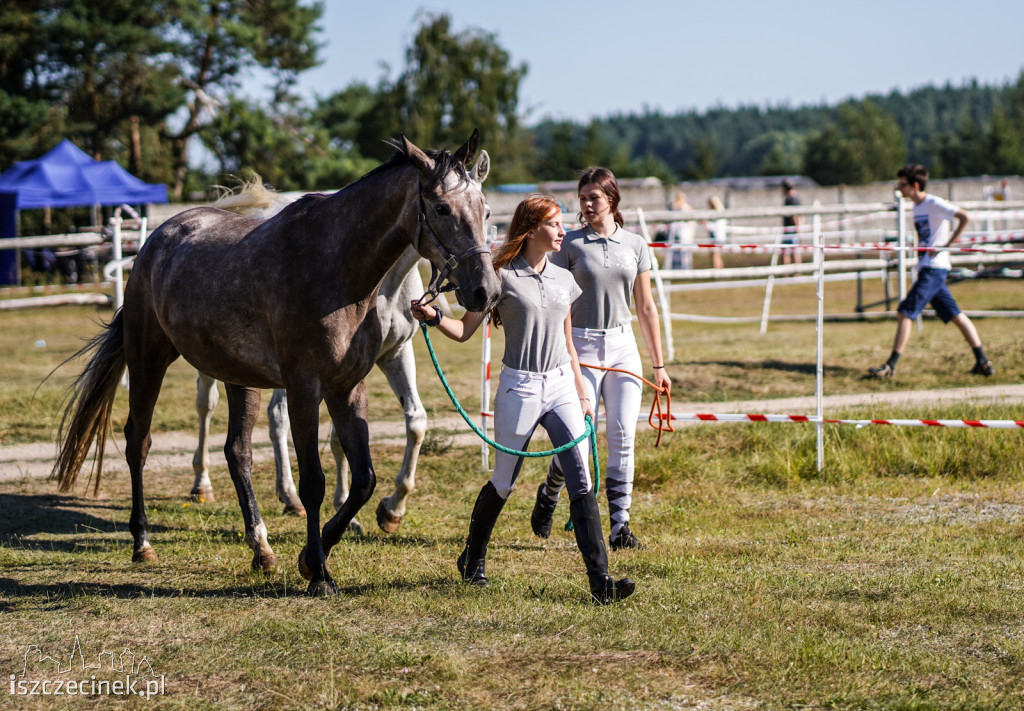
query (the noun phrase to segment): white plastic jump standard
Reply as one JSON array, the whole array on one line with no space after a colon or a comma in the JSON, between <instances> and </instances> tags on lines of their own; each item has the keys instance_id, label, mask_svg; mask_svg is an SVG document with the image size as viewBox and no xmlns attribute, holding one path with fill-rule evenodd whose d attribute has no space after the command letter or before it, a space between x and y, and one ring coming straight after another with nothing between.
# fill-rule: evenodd
<instances>
[{"instance_id":1,"label":"white plastic jump standard","mask_svg":"<svg viewBox=\"0 0 1024 711\"><path fill-rule=\"evenodd\" d=\"M663 355L666 362L674 361L674 340L672 336L671 314L669 296L660 273L660 266L652 248L649 246L652 241L647 225L644 213L641 208L637 208L637 215L642 237L648 245L648 252L652 267L652 276L659 300L659 306L664 333L663 346Z\"/></svg>"},{"instance_id":2,"label":"white plastic jump standard","mask_svg":"<svg viewBox=\"0 0 1024 711\"><path fill-rule=\"evenodd\" d=\"M484 336L482 345L481 364L481 389L480 412L480 429L486 436L488 433L488 415L491 393L490 373L491 353L491 327L490 318L487 317L484 327ZM490 470L489 459L489 445L482 440L481 445L482 469L486 471Z\"/></svg>"},{"instance_id":3,"label":"white plastic jump standard","mask_svg":"<svg viewBox=\"0 0 1024 711\"><path fill-rule=\"evenodd\" d=\"M816 425L817 453L817 472L822 473L824 464L823 405L823 342L824 320L824 287L825 283L824 254L824 239L821 227L821 217L818 213L812 216L812 227L814 236L815 256L817 271L817 294L816 347L817 351L816 370L816 413L818 420Z\"/></svg>"}]
</instances>

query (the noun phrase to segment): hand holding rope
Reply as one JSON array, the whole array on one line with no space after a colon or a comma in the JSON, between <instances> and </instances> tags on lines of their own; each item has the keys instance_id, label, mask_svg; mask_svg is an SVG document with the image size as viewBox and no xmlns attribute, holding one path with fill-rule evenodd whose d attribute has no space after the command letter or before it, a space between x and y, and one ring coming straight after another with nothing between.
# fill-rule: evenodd
<instances>
[{"instance_id":1,"label":"hand holding rope","mask_svg":"<svg viewBox=\"0 0 1024 711\"><path fill-rule=\"evenodd\" d=\"M664 432L675 432L672 422L671 407L671 396L669 388L659 386L640 375L624 369L593 365L580 362L580 367L599 370L622 373L635 378L651 387L655 393L648 420L650 426L658 432L655 447L659 446ZM661 400L663 394L666 399L666 407L663 414ZM664 365L655 367L655 369L664 369ZM657 424L655 420L655 411L657 411Z\"/></svg>"}]
</instances>

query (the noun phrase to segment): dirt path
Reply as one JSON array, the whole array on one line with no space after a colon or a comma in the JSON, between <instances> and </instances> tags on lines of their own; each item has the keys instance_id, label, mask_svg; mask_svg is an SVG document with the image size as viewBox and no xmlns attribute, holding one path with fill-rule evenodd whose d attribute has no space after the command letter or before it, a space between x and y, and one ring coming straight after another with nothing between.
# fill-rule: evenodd
<instances>
[{"instance_id":1,"label":"dirt path","mask_svg":"<svg viewBox=\"0 0 1024 711\"><path fill-rule=\"evenodd\" d=\"M1024 403L1024 385L999 385L939 390L882 392L878 393L826 396L823 403L826 412L853 406L888 405L894 406L937 405L959 402L998 403ZM679 413L733 413L814 414L815 398L806 396L767 400L754 400L713 403L673 402L673 411ZM51 442L0 446L0 481L49 475L55 456L55 445ZM181 471L183 477L191 477L193 452L196 444L196 432L170 432L154 434L148 466ZM456 414L432 419L429 425L436 431L459 432L452 438L457 445L470 445L480 442ZM371 441L402 446L405 440L404 421L370 421ZM122 456L123 438L118 434L116 447L108 441L104 471L127 473L127 467ZM254 432L253 453L255 461L266 461L274 456L267 429L261 427ZM224 432L211 434L210 450L212 463L217 467L224 441ZM330 454L327 444L328 426L321 430L322 452L326 459ZM880 411L872 413L874 417L884 417L887 413Z\"/></svg>"}]
</instances>

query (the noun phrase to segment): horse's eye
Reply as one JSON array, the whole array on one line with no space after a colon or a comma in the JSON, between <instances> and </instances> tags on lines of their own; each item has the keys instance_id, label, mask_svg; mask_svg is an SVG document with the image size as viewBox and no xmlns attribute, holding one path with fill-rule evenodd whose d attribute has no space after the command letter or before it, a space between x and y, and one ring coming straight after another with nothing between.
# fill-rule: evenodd
<instances>
[{"instance_id":1,"label":"horse's eye","mask_svg":"<svg viewBox=\"0 0 1024 711\"><path fill-rule=\"evenodd\" d=\"M490 219L492 213L489 207L487 207L485 211L485 221Z\"/></svg>"},{"instance_id":2,"label":"horse's eye","mask_svg":"<svg viewBox=\"0 0 1024 711\"><path fill-rule=\"evenodd\" d=\"M449 216L453 213L449 204L443 203L438 203L435 208L437 214L443 216Z\"/></svg>"}]
</instances>

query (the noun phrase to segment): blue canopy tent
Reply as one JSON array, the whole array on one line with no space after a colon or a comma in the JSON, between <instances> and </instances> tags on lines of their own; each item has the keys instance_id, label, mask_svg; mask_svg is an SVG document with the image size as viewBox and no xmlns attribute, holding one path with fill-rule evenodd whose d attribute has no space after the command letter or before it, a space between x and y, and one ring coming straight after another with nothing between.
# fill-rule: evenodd
<instances>
[{"instance_id":1,"label":"blue canopy tent","mask_svg":"<svg viewBox=\"0 0 1024 711\"><path fill-rule=\"evenodd\" d=\"M132 175L114 161L96 161L65 138L55 147L38 159L18 162L0 175L0 238L16 236L17 211L22 209L131 204L168 203L166 185L146 183ZM0 249L0 284L14 284L17 279L16 251Z\"/></svg>"}]
</instances>

